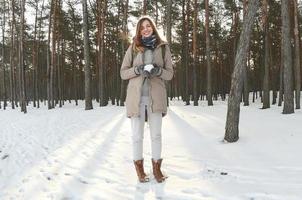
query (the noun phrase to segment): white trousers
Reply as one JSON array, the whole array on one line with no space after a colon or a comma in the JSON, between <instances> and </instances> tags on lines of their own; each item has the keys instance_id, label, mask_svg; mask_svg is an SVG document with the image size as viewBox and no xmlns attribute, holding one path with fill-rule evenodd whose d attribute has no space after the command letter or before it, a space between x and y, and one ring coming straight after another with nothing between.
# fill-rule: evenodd
<instances>
[{"instance_id":1,"label":"white trousers","mask_svg":"<svg viewBox=\"0 0 302 200\"><path fill-rule=\"evenodd\" d=\"M141 97L140 108L140 116L138 117L131 117L132 136L133 146L133 160L139 160L143 159L143 140L144 136L145 114L146 109L147 111L147 116L150 129L151 143L152 158L156 160L160 159L161 157L162 143L161 133L162 121L162 113L152 113L150 110L149 102L149 98L145 96Z\"/></svg>"}]
</instances>

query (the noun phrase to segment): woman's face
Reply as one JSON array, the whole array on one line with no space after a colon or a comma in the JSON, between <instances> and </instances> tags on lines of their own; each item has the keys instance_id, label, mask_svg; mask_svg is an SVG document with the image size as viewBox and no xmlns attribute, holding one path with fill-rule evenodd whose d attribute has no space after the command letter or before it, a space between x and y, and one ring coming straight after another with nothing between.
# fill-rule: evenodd
<instances>
[{"instance_id":1,"label":"woman's face","mask_svg":"<svg viewBox=\"0 0 302 200\"><path fill-rule=\"evenodd\" d=\"M148 37L152 35L153 33L153 29L149 21L148 20L144 20L141 25L140 29L140 33L142 37Z\"/></svg>"}]
</instances>

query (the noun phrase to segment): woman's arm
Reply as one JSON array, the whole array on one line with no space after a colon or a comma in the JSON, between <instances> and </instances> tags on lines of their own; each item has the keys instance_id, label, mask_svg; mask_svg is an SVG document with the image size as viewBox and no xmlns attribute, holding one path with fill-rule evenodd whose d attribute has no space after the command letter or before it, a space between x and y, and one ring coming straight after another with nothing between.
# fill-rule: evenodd
<instances>
[{"instance_id":1,"label":"woman's arm","mask_svg":"<svg viewBox=\"0 0 302 200\"><path fill-rule=\"evenodd\" d=\"M131 44L128 48L124 57L120 71L120 75L123 80L127 80L138 76L135 72L133 66L130 65L134 62L132 62L132 57L133 49L132 51L132 46Z\"/></svg>"},{"instance_id":2,"label":"woman's arm","mask_svg":"<svg viewBox=\"0 0 302 200\"><path fill-rule=\"evenodd\" d=\"M174 71L173 73L172 58L171 53L169 45L165 45L165 56L164 60L165 64L165 68L162 68L162 72L160 76L160 78L164 79L165 80L170 80L174 77L173 76Z\"/></svg>"}]
</instances>

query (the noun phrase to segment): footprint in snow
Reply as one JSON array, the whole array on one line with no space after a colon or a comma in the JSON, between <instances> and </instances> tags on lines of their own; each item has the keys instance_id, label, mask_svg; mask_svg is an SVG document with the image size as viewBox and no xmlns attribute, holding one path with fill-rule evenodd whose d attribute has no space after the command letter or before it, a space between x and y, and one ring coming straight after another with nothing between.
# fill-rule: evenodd
<instances>
[{"instance_id":1,"label":"footprint in snow","mask_svg":"<svg viewBox=\"0 0 302 200\"><path fill-rule=\"evenodd\" d=\"M90 184L86 181L81 179L79 179L79 183L80 182L83 184Z\"/></svg>"},{"instance_id":2,"label":"footprint in snow","mask_svg":"<svg viewBox=\"0 0 302 200\"><path fill-rule=\"evenodd\" d=\"M29 180L28 178L24 178L22 181L22 183L26 183L30 181Z\"/></svg>"},{"instance_id":3,"label":"footprint in snow","mask_svg":"<svg viewBox=\"0 0 302 200\"><path fill-rule=\"evenodd\" d=\"M9 155L7 153L6 155L2 156L2 160L3 160L9 157Z\"/></svg>"}]
</instances>

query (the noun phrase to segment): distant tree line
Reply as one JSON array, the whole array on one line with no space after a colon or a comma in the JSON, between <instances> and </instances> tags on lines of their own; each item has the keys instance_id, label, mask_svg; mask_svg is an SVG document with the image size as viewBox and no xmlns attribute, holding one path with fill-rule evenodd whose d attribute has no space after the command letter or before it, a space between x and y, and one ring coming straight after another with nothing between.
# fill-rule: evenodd
<instances>
[{"instance_id":1,"label":"distant tree line","mask_svg":"<svg viewBox=\"0 0 302 200\"><path fill-rule=\"evenodd\" d=\"M300 47L301 15L297 0L270 1L266 0L258 1L252 19L245 19L254 1L240 0L222 0L218 1L200 0L147 0L130 2L126 0L1 0L0 15L1 38L0 43L0 107L4 110L7 106L20 107L24 113L28 104L39 107L41 102L47 102L48 108L61 107L67 102L74 102L77 106L79 100L86 99L86 109L92 109L91 101L96 100L100 106L105 106L109 103L116 105L124 105L127 82L120 80L119 70L125 52L131 41L128 26L133 18L145 14L151 15L159 28L161 28L172 50L175 73L174 79L167 85L169 99L181 98L187 106L192 102L196 107L199 100L205 100L212 106L218 99L225 100L232 89L231 83L238 80L238 87L236 91L237 100L248 106L250 93L253 101L260 96L264 109L273 104L284 105L283 113L293 113L295 108L300 109L301 68L300 61ZM240 35L246 26L250 26L249 36L243 40L247 47L240 46ZM236 59L240 67L240 78L231 77L236 66ZM33 24L28 23L28 14L34 17ZM247 52L240 52L240 48L244 48Z\"/></svg>"}]
</instances>

